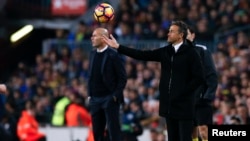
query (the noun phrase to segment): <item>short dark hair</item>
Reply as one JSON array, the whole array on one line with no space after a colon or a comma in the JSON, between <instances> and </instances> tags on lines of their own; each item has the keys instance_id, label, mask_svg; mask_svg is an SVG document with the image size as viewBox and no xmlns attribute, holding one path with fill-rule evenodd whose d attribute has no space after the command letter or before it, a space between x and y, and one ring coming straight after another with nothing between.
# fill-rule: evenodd
<instances>
[{"instance_id":1,"label":"short dark hair","mask_svg":"<svg viewBox=\"0 0 250 141\"><path fill-rule=\"evenodd\" d=\"M232 120L236 121L237 123L241 123L241 121L240 117L234 116L232 116L231 119Z\"/></svg>"},{"instance_id":2,"label":"short dark hair","mask_svg":"<svg viewBox=\"0 0 250 141\"><path fill-rule=\"evenodd\" d=\"M189 28L190 33L195 34L196 32L196 28L195 30L194 26L190 25L188 25L188 30Z\"/></svg>"},{"instance_id":3,"label":"short dark hair","mask_svg":"<svg viewBox=\"0 0 250 141\"><path fill-rule=\"evenodd\" d=\"M187 35L187 30L188 28L186 23L182 21L174 21L170 24L173 25L175 25L179 27L179 33L183 33L183 39L186 39Z\"/></svg>"}]
</instances>

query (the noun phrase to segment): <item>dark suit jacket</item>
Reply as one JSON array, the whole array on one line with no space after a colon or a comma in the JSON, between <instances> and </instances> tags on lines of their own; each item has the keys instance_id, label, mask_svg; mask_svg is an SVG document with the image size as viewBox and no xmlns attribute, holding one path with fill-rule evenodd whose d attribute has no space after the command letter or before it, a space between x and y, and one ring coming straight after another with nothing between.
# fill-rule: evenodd
<instances>
[{"instance_id":1,"label":"dark suit jacket","mask_svg":"<svg viewBox=\"0 0 250 141\"><path fill-rule=\"evenodd\" d=\"M119 102L123 103L124 102L123 91L126 85L127 78L126 73L124 62L124 60L120 54L115 50L110 48L109 48L105 51L104 58L101 64L102 64L101 68L102 78L105 85L109 90L113 92L112 95L116 97L117 98ZM94 80L91 79L92 72L92 68L94 60L94 57L96 53L96 50L92 50L90 55L89 72L89 83ZM89 87L88 88L88 92L90 92L91 91ZM91 96L90 93L89 96Z\"/></svg>"},{"instance_id":2,"label":"dark suit jacket","mask_svg":"<svg viewBox=\"0 0 250 141\"><path fill-rule=\"evenodd\" d=\"M192 119L194 115L194 109L195 95L194 91L204 80L203 70L201 62L198 55L193 46L185 43L180 46L179 50L175 54L171 45L166 46L158 49L152 50L138 50L122 46L122 45L119 46L118 51L119 52L134 58L146 61L156 61L161 63L161 75L159 87L160 95L159 100L160 98L160 103L159 112L160 116L167 117L171 117L177 119Z\"/></svg>"},{"instance_id":3,"label":"dark suit jacket","mask_svg":"<svg viewBox=\"0 0 250 141\"><path fill-rule=\"evenodd\" d=\"M212 55L210 51L208 50L206 46L198 44L195 44L196 47L195 48L200 56L201 58L202 63L204 67L205 81L204 85L203 85L201 90L198 94L197 96L199 97L196 99L201 101L199 102L203 102L203 100L208 100L209 104L212 100L214 100L217 87L218 83L218 77L214 62L213 61Z\"/></svg>"}]
</instances>

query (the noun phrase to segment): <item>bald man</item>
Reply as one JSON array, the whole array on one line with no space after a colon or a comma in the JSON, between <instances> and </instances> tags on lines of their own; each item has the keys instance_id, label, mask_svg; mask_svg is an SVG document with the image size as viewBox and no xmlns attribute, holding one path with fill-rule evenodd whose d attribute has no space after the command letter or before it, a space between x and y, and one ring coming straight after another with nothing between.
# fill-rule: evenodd
<instances>
[{"instance_id":1,"label":"bald man","mask_svg":"<svg viewBox=\"0 0 250 141\"><path fill-rule=\"evenodd\" d=\"M95 141L103 141L104 137L105 127L108 131L107 135L110 141L121 141L121 133L120 128L119 113L120 105L124 102L123 91L125 87L127 79L123 57L115 50L110 48L102 39L102 36L109 36L107 29L103 28L96 28L93 32L91 37L92 45L95 49L90 53L89 64L89 74L88 87L89 103L90 111L92 119L94 137Z\"/></svg>"}]
</instances>

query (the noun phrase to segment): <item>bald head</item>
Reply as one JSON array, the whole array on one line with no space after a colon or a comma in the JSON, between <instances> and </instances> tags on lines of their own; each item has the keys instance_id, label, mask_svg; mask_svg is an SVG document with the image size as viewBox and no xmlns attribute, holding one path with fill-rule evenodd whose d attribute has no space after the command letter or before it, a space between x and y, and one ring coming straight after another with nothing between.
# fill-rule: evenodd
<instances>
[{"instance_id":1,"label":"bald head","mask_svg":"<svg viewBox=\"0 0 250 141\"><path fill-rule=\"evenodd\" d=\"M96 31L98 35L102 36L103 35L108 37L108 30L104 28L98 28L94 30Z\"/></svg>"},{"instance_id":2,"label":"bald head","mask_svg":"<svg viewBox=\"0 0 250 141\"><path fill-rule=\"evenodd\" d=\"M104 28L97 28L93 31L91 39L93 47L99 48L100 49L105 47L106 46L108 45L102 40L103 35L104 36L108 37L109 35L108 30Z\"/></svg>"}]
</instances>

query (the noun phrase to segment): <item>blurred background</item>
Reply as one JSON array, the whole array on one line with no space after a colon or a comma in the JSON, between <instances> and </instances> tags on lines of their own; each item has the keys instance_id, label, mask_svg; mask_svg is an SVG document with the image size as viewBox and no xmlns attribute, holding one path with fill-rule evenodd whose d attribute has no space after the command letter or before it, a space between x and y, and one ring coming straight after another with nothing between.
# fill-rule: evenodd
<instances>
[{"instance_id":1,"label":"blurred background","mask_svg":"<svg viewBox=\"0 0 250 141\"><path fill-rule=\"evenodd\" d=\"M87 111L84 116L88 115L87 91L88 69L88 55L92 47L89 39L94 28L101 26L107 28L118 40L122 44L141 49L147 49L163 47L167 44L166 40L169 26L174 19L182 20L196 28L196 42L207 46L212 53L219 78L219 83L213 104L214 112L213 120L214 124L250 124L250 119L250 18L250 1L245 0L128 0L10 0L0 0L0 82L8 85L8 93L0 96L0 141L16 141L16 124L22 112L25 108L25 103L30 100L34 101L35 117L39 124L39 129L46 134L48 141L58 140L65 141L74 140L85 141L88 133L89 128L83 123L72 127L64 123L59 125L53 122L57 105L62 98L68 98L71 103L77 101ZM145 62L126 57L126 69L128 76L127 86L124 91L125 105L121 109L121 123L124 132L132 133L140 141L166 141L167 134L164 120L158 116L159 97L158 88L160 69L160 64L153 62ZM115 10L115 18L112 22L104 24L97 23L93 18L93 10L99 2L106 2L112 5ZM31 32L18 40L12 42L11 37L16 31L28 25L33 25ZM65 104L60 115L64 119L69 104ZM136 133L135 124L142 127L143 133Z\"/></svg>"}]
</instances>

